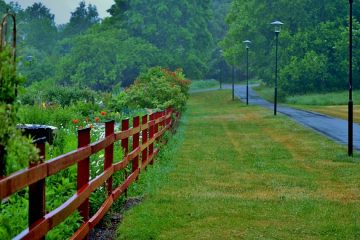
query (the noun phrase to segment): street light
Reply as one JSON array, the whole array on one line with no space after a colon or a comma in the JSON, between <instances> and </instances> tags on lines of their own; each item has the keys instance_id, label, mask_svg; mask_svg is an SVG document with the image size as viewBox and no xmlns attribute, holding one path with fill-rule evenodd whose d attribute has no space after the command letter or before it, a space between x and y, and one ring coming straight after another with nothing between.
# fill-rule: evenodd
<instances>
[{"instance_id":1,"label":"street light","mask_svg":"<svg viewBox=\"0 0 360 240\"><path fill-rule=\"evenodd\" d=\"M29 64L30 66L30 68L33 60L33 56L29 55L30 56L26 56L26 60Z\"/></svg>"},{"instance_id":2,"label":"street light","mask_svg":"<svg viewBox=\"0 0 360 240\"><path fill-rule=\"evenodd\" d=\"M242 42L245 43L246 48L247 52L247 78L246 95L246 103L248 106L249 102L249 50L251 42L250 40L246 40Z\"/></svg>"},{"instance_id":3,"label":"street light","mask_svg":"<svg viewBox=\"0 0 360 240\"><path fill-rule=\"evenodd\" d=\"M353 156L353 109L352 88L352 74L353 54L352 50L353 44L353 0L349 0L349 26L349 77L349 92L348 113L348 154L349 156Z\"/></svg>"},{"instance_id":4,"label":"street light","mask_svg":"<svg viewBox=\"0 0 360 240\"><path fill-rule=\"evenodd\" d=\"M234 102L235 98L235 65L236 61L235 52L234 50L233 62L232 69L232 99Z\"/></svg>"},{"instance_id":5,"label":"street light","mask_svg":"<svg viewBox=\"0 0 360 240\"><path fill-rule=\"evenodd\" d=\"M275 29L274 30L276 37L276 60L275 77L275 85L274 102L274 115L277 115L277 94L278 76L278 37L281 30L281 25L282 27L283 23L279 21L275 21L270 24L273 25Z\"/></svg>"},{"instance_id":6,"label":"street light","mask_svg":"<svg viewBox=\"0 0 360 240\"><path fill-rule=\"evenodd\" d=\"M223 50L220 50L221 59L220 62L220 89L222 89L223 74L223 58L222 60L223 56L223 52L224 54Z\"/></svg>"}]
</instances>

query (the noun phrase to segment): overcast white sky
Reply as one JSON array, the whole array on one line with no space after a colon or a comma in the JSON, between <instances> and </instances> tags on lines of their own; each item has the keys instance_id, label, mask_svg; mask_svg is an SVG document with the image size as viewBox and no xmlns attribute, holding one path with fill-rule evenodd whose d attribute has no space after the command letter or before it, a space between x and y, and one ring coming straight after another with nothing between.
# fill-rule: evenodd
<instances>
[{"instance_id":1,"label":"overcast white sky","mask_svg":"<svg viewBox=\"0 0 360 240\"><path fill-rule=\"evenodd\" d=\"M19 3L24 9L35 2L40 2L47 6L55 16L55 20L57 24L61 24L65 23L69 21L70 15L76 8L81 0L13 0L14 1ZM103 18L110 15L105 11L109 9L114 2L114 0L85 0L86 4L92 3L90 4L96 5L98 11L101 18ZM4 0L8 3L12 0Z\"/></svg>"}]
</instances>

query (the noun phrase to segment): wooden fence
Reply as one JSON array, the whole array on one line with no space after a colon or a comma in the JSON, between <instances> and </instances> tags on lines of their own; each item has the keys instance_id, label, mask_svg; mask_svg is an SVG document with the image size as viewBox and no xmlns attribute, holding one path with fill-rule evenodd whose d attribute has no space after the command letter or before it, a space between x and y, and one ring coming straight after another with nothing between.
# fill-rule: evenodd
<instances>
[{"instance_id":1,"label":"wooden fence","mask_svg":"<svg viewBox=\"0 0 360 240\"><path fill-rule=\"evenodd\" d=\"M170 109L165 111L143 116L140 123L140 117L133 117L133 128L129 127L129 119L123 120L121 124L121 131L115 132L115 125L114 121L105 122L105 138L94 143L90 143L90 133L91 129L87 128L78 131L78 149L66 154L47 161L31 165L26 169L15 173L5 178L0 180L0 201L29 186L29 227L19 234L15 239L44 239L47 233L56 226L63 222L69 216L78 209L83 219L83 223L79 229L74 234L71 239L86 239L90 230L96 226L117 199L125 192L129 185L135 181L140 173L149 163L153 163L155 157L160 149L155 149L154 144L164 133L175 125L179 118L179 114ZM77 192L59 207L48 213L45 212L45 179L77 163ZM105 185L107 192L107 198L100 208L93 216L89 216L89 200L90 194L100 187ZM102 150L105 150L104 161L104 171L94 179L90 180L90 156ZM113 186L112 179L113 174L126 168L131 163L132 167L132 171L119 186ZM113 163L114 155L114 143L121 140L121 145L126 155L121 162ZM45 159L45 141L36 143L40 153L41 158ZM129 154L129 140L132 139L132 150Z\"/></svg>"}]
</instances>

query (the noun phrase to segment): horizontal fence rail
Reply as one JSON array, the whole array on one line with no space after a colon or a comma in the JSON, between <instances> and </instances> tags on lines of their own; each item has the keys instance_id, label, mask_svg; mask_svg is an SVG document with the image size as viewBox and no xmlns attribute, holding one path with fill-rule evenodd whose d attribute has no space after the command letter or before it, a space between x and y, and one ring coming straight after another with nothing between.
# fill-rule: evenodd
<instances>
[{"instance_id":1,"label":"horizontal fence rail","mask_svg":"<svg viewBox=\"0 0 360 240\"><path fill-rule=\"evenodd\" d=\"M78 149L45 162L45 143L43 139L36 143L40 153L41 161L0 180L0 201L29 186L29 227L13 239L44 239L47 233L62 222L74 212L78 210L84 222L70 239L86 239L90 230L94 228L104 216L113 204L138 177L141 171L145 169L148 164L152 164L160 148L155 148L154 143L160 139L167 130L174 129L181 114L168 108L167 110L140 117L133 117L133 126L129 128L129 119L123 120L121 124L121 132L115 132L115 121L105 122L105 138L93 143L90 142L90 128L83 129L78 131ZM77 164L77 192L59 207L49 213L45 213L45 180L44 179ZM89 197L95 190L104 185L107 190L107 197L103 204L93 216L89 216ZM104 149L104 171L90 181L90 156ZM113 186L113 175L119 171L125 169L131 163L131 172L119 186ZM119 163L114 163L114 143L120 141L125 157ZM129 153L129 142L132 138L132 151Z\"/></svg>"}]
</instances>

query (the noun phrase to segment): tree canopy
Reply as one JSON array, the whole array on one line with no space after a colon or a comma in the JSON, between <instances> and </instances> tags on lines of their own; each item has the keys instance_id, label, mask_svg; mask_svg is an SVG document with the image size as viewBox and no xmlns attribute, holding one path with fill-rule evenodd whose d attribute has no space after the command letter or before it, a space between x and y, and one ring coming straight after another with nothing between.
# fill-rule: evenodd
<instances>
[{"instance_id":1,"label":"tree canopy","mask_svg":"<svg viewBox=\"0 0 360 240\"><path fill-rule=\"evenodd\" d=\"M280 20L285 23L279 37L280 45L280 79L279 83L284 93L289 94L327 91L345 89L347 82L348 50L348 2L338 0L334 1L324 1L297 0L289 1L281 0L271 1L249 0L234 0L226 20L230 28L221 44L225 51L225 57L229 64L233 64L234 60L238 68L244 69L245 49L241 42L246 39L254 41L251 50L252 73L270 85L274 82L274 62L275 57L274 44L275 35L270 23L275 20ZM359 7L354 12L354 34L354 43L359 42ZM354 68L355 78L359 79L359 62L355 61ZM354 56L359 55L360 50L355 43L354 48ZM356 86L360 85L359 81L354 81ZM356 0L354 4L360 4L360 1Z\"/></svg>"}]
</instances>

